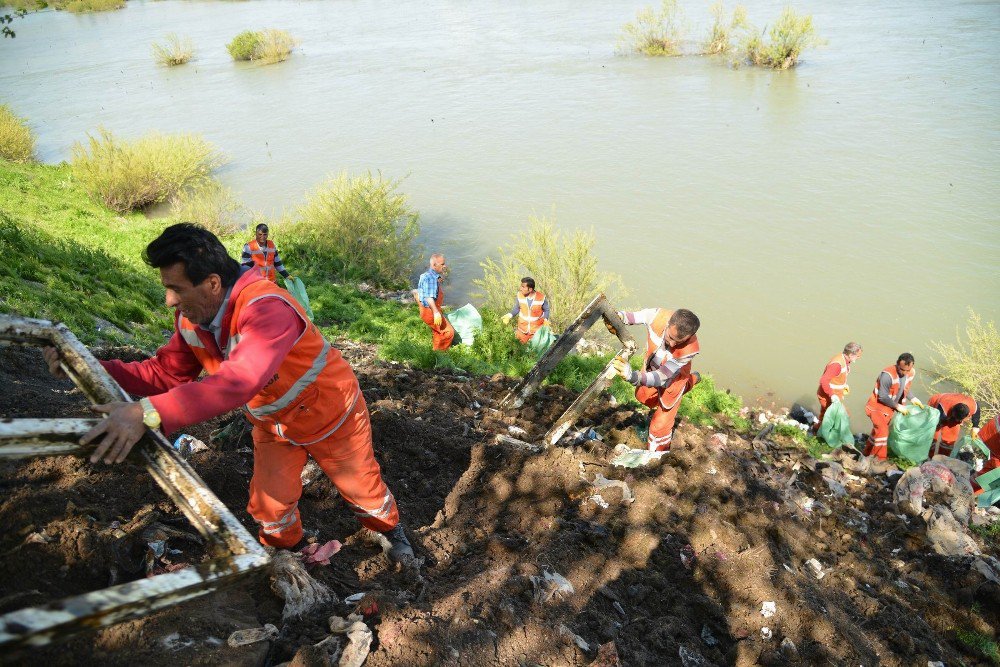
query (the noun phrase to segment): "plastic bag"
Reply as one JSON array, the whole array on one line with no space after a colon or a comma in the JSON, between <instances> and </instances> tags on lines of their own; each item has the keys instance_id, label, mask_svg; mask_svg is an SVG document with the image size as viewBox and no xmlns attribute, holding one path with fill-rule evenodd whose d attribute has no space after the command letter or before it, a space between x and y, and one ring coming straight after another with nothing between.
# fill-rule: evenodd
<instances>
[{"instance_id":1,"label":"plastic bag","mask_svg":"<svg viewBox=\"0 0 1000 667\"><path fill-rule=\"evenodd\" d=\"M454 328L460 339L461 344L468 346L473 345L475 336L477 332L482 331L483 323L481 315L471 303L466 305L448 314L447 318Z\"/></svg>"},{"instance_id":2,"label":"plastic bag","mask_svg":"<svg viewBox=\"0 0 1000 667\"><path fill-rule=\"evenodd\" d=\"M552 331L551 327L546 325L539 328L528 342L528 348L537 356L542 356L555 342L557 337Z\"/></svg>"},{"instance_id":3,"label":"plastic bag","mask_svg":"<svg viewBox=\"0 0 1000 667\"><path fill-rule=\"evenodd\" d=\"M854 437L851 431L849 417L841 401L836 401L830 405L823 417L821 425L817 435L832 447L837 447L854 444Z\"/></svg>"},{"instance_id":4,"label":"plastic bag","mask_svg":"<svg viewBox=\"0 0 1000 667\"><path fill-rule=\"evenodd\" d=\"M303 308L306 312L311 321L315 318L310 305L308 296L304 284L300 278L285 278L284 281L285 288L296 300Z\"/></svg>"},{"instance_id":5,"label":"plastic bag","mask_svg":"<svg viewBox=\"0 0 1000 667\"><path fill-rule=\"evenodd\" d=\"M911 404L908 408L908 414L895 413L890 422L888 444L889 451L896 455L917 463L927 460L939 418L939 411L935 408L927 407L921 408Z\"/></svg>"}]
</instances>

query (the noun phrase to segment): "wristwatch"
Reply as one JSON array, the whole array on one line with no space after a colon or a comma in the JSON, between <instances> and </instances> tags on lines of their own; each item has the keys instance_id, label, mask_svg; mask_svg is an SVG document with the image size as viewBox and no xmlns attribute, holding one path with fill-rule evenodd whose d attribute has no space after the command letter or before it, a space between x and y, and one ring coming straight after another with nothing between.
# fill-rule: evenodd
<instances>
[{"instance_id":1,"label":"wristwatch","mask_svg":"<svg viewBox=\"0 0 1000 667\"><path fill-rule=\"evenodd\" d=\"M160 427L161 423L161 419L160 415L148 398L142 398L139 402L143 410L143 422L146 427L154 429Z\"/></svg>"}]
</instances>

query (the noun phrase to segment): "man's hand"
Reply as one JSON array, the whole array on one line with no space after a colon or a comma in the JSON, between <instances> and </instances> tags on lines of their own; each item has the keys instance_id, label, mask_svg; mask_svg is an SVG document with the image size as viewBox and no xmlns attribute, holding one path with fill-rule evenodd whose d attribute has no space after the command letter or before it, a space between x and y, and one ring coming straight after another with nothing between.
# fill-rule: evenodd
<instances>
[{"instance_id":1,"label":"man's hand","mask_svg":"<svg viewBox=\"0 0 1000 667\"><path fill-rule=\"evenodd\" d=\"M624 379L628 380L631 376L632 370L629 364L624 360L617 356L613 360L613 365L617 374Z\"/></svg>"},{"instance_id":2,"label":"man's hand","mask_svg":"<svg viewBox=\"0 0 1000 667\"><path fill-rule=\"evenodd\" d=\"M846 385L845 386L843 390L843 395L845 396L849 395L850 391L850 387Z\"/></svg>"},{"instance_id":3,"label":"man's hand","mask_svg":"<svg viewBox=\"0 0 1000 667\"><path fill-rule=\"evenodd\" d=\"M67 376L61 366L60 357L57 349L51 346L43 347L43 356L45 361L48 366L49 371L55 378L66 378Z\"/></svg>"},{"instance_id":4,"label":"man's hand","mask_svg":"<svg viewBox=\"0 0 1000 667\"><path fill-rule=\"evenodd\" d=\"M441 321L442 319L440 310L436 310L434 313L434 326L441 329Z\"/></svg>"},{"instance_id":5,"label":"man's hand","mask_svg":"<svg viewBox=\"0 0 1000 667\"><path fill-rule=\"evenodd\" d=\"M895 410L901 414L906 415L907 415L909 411L907 407L903 405L899 404L897 404L895 408Z\"/></svg>"},{"instance_id":6,"label":"man's hand","mask_svg":"<svg viewBox=\"0 0 1000 667\"><path fill-rule=\"evenodd\" d=\"M919 408L923 409L925 407L923 403L918 399L917 398L913 398L912 400L911 398L911 403Z\"/></svg>"},{"instance_id":7,"label":"man's hand","mask_svg":"<svg viewBox=\"0 0 1000 667\"><path fill-rule=\"evenodd\" d=\"M103 434L103 438L90 458L90 463L97 463L103 456L105 463L119 463L123 461L133 446L143 435L146 429L143 419L143 411L140 403L124 402L115 402L91 407L92 410L109 416L83 436L79 442L83 445L89 444Z\"/></svg>"},{"instance_id":8,"label":"man's hand","mask_svg":"<svg viewBox=\"0 0 1000 667\"><path fill-rule=\"evenodd\" d=\"M978 439L979 434L980 430L978 427L973 427L971 430L972 436L974 439Z\"/></svg>"},{"instance_id":9,"label":"man's hand","mask_svg":"<svg viewBox=\"0 0 1000 667\"><path fill-rule=\"evenodd\" d=\"M625 315L623 311L616 311L616 315L624 322L628 325L627 319L626 321Z\"/></svg>"},{"instance_id":10,"label":"man's hand","mask_svg":"<svg viewBox=\"0 0 1000 667\"><path fill-rule=\"evenodd\" d=\"M513 319L513 315L509 313L507 313L502 317L502 321L506 324L507 324Z\"/></svg>"}]
</instances>

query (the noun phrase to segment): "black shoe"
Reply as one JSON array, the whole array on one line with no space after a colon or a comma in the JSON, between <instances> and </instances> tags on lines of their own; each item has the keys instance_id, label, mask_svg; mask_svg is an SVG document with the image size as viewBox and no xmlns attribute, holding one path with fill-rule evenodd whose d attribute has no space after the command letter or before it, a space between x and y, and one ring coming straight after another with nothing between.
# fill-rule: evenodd
<instances>
[{"instance_id":1,"label":"black shoe","mask_svg":"<svg viewBox=\"0 0 1000 667\"><path fill-rule=\"evenodd\" d=\"M408 559L413 559L415 555L411 545L404 531L403 525L399 523L392 529L382 533L389 541L391 546L388 552L389 559L395 562L403 562Z\"/></svg>"}]
</instances>

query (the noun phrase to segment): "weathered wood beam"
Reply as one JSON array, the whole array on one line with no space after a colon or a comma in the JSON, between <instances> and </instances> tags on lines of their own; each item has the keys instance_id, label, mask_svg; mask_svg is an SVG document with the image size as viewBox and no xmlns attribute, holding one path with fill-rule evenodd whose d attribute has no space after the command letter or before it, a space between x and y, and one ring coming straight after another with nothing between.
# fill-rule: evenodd
<instances>
[{"instance_id":1,"label":"weathered wood beam","mask_svg":"<svg viewBox=\"0 0 1000 667\"><path fill-rule=\"evenodd\" d=\"M0 458L18 458L55 455L83 455L84 452L92 450L93 446L85 447L79 444L79 439L101 421L97 419L29 419L0 419Z\"/></svg>"}]
</instances>

